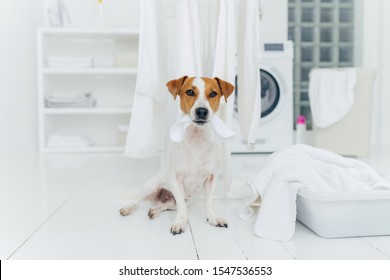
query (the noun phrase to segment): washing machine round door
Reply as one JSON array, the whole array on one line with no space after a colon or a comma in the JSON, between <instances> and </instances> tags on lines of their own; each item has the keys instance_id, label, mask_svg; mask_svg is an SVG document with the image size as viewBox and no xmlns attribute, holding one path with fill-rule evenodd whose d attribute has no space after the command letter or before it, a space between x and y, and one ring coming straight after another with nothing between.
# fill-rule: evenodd
<instances>
[{"instance_id":1,"label":"washing machine round door","mask_svg":"<svg viewBox=\"0 0 390 280\"><path fill-rule=\"evenodd\" d=\"M272 114L278 105L280 100L280 89L278 84L275 78L267 70L260 69L261 89L261 118L264 118Z\"/></svg>"},{"instance_id":2,"label":"washing machine round door","mask_svg":"<svg viewBox=\"0 0 390 280\"><path fill-rule=\"evenodd\" d=\"M280 88L278 83L272 74L266 70L260 69L260 74L261 90L260 94L261 100L261 118L265 118L274 112L278 105L280 100ZM235 100L235 112L238 112L237 101L239 97L238 94L239 91L237 87L237 77L236 75Z\"/></svg>"}]
</instances>

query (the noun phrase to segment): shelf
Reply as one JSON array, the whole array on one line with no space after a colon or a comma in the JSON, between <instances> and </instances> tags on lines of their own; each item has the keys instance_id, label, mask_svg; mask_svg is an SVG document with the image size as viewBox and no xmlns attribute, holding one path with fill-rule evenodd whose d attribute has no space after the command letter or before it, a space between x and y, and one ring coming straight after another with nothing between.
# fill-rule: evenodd
<instances>
[{"instance_id":1,"label":"shelf","mask_svg":"<svg viewBox=\"0 0 390 280\"><path fill-rule=\"evenodd\" d=\"M114 74L127 75L136 75L137 73L137 68L84 68L86 69L81 68L77 69L78 68L43 68L42 71L43 74L88 74L92 75L101 74L106 75L106 74L110 75Z\"/></svg>"},{"instance_id":2,"label":"shelf","mask_svg":"<svg viewBox=\"0 0 390 280\"><path fill-rule=\"evenodd\" d=\"M129 108L124 109L120 108L47 108L43 109L44 114L52 115L56 115L77 114L108 114L106 115L113 114L131 114L132 110Z\"/></svg>"},{"instance_id":3,"label":"shelf","mask_svg":"<svg viewBox=\"0 0 390 280\"><path fill-rule=\"evenodd\" d=\"M92 147L80 148L44 148L43 152L50 153L92 153L98 152L98 153L102 152L113 153L118 153L123 152L125 151L125 147L121 146L90 146Z\"/></svg>"},{"instance_id":4,"label":"shelf","mask_svg":"<svg viewBox=\"0 0 390 280\"><path fill-rule=\"evenodd\" d=\"M109 28L105 29L83 28L40 28L37 33L38 91L39 147L41 152L48 153L124 153L123 139L125 135L120 126L128 123L132 113L131 107L119 107L125 100L130 102L134 96L134 84L138 73L137 67L139 28ZM93 92L99 102L98 107L88 108L45 108L45 94L49 92L79 92ZM68 57L86 57L97 58L112 57L115 63L120 60L121 64L113 64L111 68L92 68L88 63L87 68L63 68L49 67L45 62L49 56ZM64 134L81 135L97 145L88 147L76 147L66 146L55 147L47 146L48 135L56 134ZM122 59L120 55L127 55Z\"/></svg>"},{"instance_id":5,"label":"shelf","mask_svg":"<svg viewBox=\"0 0 390 280\"><path fill-rule=\"evenodd\" d=\"M90 29L80 28L42 28L38 31L47 36L68 36L74 38L80 37L84 39L87 38L92 38L107 37L111 38L120 37L139 36L139 28L116 28L98 29L88 28Z\"/></svg>"}]
</instances>

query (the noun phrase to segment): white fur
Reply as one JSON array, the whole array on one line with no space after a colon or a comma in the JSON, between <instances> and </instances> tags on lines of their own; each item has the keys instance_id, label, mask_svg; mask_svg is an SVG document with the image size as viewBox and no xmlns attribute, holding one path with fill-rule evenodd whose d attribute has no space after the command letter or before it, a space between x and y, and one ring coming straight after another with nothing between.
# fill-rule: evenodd
<instances>
[{"instance_id":1,"label":"white fur","mask_svg":"<svg viewBox=\"0 0 390 280\"><path fill-rule=\"evenodd\" d=\"M120 212L123 216L131 214L142 200L149 199L156 201L156 196L162 188L166 189L172 193L174 198L167 201L157 201L157 205L149 210L149 217L153 218L163 211L169 209L177 209L176 217L171 228L171 233L178 234L184 232L188 221L187 214L187 207L186 202L199 194L204 188L204 204L207 221L214 226L227 227L227 222L223 219L218 217L212 205L212 199L215 186L215 181L222 158L222 148L221 143L212 141L211 136L211 127L210 122L202 126L191 123L186 130L182 142L171 142L168 149L168 165L164 168L147 182L143 192L135 202L128 206L121 208ZM207 99L204 92L205 86L205 82L200 78L195 78L192 84L198 88L200 93L189 113L192 120L195 120L195 109L200 107L209 108L209 113L208 122L213 118L213 112Z\"/></svg>"},{"instance_id":2,"label":"white fur","mask_svg":"<svg viewBox=\"0 0 390 280\"><path fill-rule=\"evenodd\" d=\"M199 95L193 106L190 111L190 117L193 121L194 120L196 119L195 112L196 108L202 108L200 107L207 108L209 112L209 114L208 119L211 120L213 116L213 111L206 97L205 92L205 83L203 79L199 77L196 77L193 81L193 85L197 87L199 91Z\"/></svg>"}]
</instances>

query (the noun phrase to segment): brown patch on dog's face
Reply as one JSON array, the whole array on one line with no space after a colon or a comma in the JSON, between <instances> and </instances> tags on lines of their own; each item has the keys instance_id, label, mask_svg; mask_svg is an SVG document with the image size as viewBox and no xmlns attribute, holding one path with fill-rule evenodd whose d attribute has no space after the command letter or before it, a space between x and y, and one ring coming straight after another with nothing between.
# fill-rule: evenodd
<instances>
[{"instance_id":1,"label":"brown patch on dog's face","mask_svg":"<svg viewBox=\"0 0 390 280\"><path fill-rule=\"evenodd\" d=\"M168 88L168 90L172 95L175 101L176 99L176 98L179 94L181 88L183 84L188 77L189 76L183 76L183 77L176 79L170 81L166 83L166 85Z\"/></svg>"},{"instance_id":2,"label":"brown patch on dog's face","mask_svg":"<svg viewBox=\"0 0 390 280\"><path fill-rule=\"evenodd\" d=\"M209 78L205 77L202 77L205 83L204 95L205 97L208 101L213 112L217 112L219 108L220 100L223 95L223 94L219 86L217 81L214 79Z\"/></svg>"},{"instance_id":3,"label":"brown patch on dog's face","mask_svg":"<svg viewBox=\"0 0 390 280\"><path fill-rule=\"evenodd\" d=\"M182 111L186 114L188 114L193 106L198 97L200 93L199 89L193 84L193 79L194 81L195 77L191 77L186 80L182 87L180 91L180 107Z\"/></svg>"},{"instance_id":4,"label":"brown patch on dog's face","mask_svg":"<svg viewBox=\"0 0 390 280\"><path fill-rule=\"evenodd\" d=\"M185 76L178 79L169 81L166 85L167 85L168 89L175 99L176 99L177 96L180 96L180 106L182 111L187 115L195 102L199 94L199 89L193 85L193 81L195 77L189 77Z\"/></svg>"},{"instance_id":5,"label":"brown patch on dog's face","mask_svg":"<svg viewBox=\"0 0 390 280\"><path fill-rule=\"evenodd\" d=\"M214 79L217 83L220 89L221 93L224 97L226 102L227 102L227 98L232 94L234 90L234 86L228 82L221 79L217 77L214 78Z\"/></svg>"}]
</instances>

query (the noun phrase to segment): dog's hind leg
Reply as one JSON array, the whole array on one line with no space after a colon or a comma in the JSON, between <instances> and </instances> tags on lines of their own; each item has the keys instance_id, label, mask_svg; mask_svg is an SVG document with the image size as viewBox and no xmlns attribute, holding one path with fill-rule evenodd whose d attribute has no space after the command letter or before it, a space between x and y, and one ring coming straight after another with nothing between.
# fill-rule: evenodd
<instances>
[{"instance_id":1,"label":"dog's hind leg","mask_svg":"<svg viewBox=\"0 0 390 280\"><path fill-rule=\"evenodd\" d=\"M162 211L169 210L176 210L176 204L174 199L173 198L165 202L163 202L159 201L158 204L153 207L149 209L148 215L150 219L153 219L159 215Z\"/></svg>"},{"instance_id":2,"label":"dog's hind leg","mask_svg":"<svg viewBox=\"0 0 390 280\"><path fill-rule=\"evenodd\" d=\"M161 188L162 190L162 185L164 185L164 173L160 172L149 180L145 185L143 189L132 202L132 203L121 208L119 211L122 216L126 216L132 214L138 207L141 202L145 200L158 201L159 201L158 195L159 195Z\"/></svg>"},{"instance_id":3,"label":"dog's hind leg","mask_svg":"<svg viewBox=\"0 0 390 280\"><path fill-rule=\"evenodd\" d=\"M136 198L132 199L131 203L123 207L119 210L120 214L123 216L131 215L138 207L141 202L147 199L147 198L151 194L144 191L143 191L139 193Z\"/></svg>"}]
</instances>

